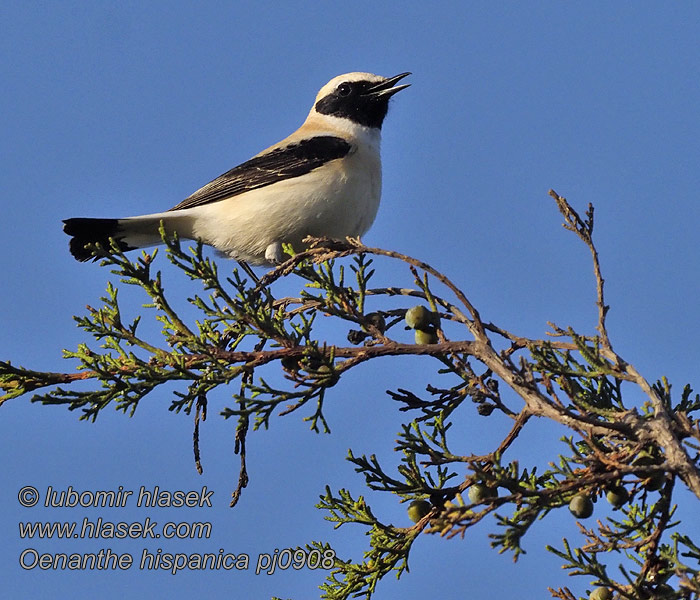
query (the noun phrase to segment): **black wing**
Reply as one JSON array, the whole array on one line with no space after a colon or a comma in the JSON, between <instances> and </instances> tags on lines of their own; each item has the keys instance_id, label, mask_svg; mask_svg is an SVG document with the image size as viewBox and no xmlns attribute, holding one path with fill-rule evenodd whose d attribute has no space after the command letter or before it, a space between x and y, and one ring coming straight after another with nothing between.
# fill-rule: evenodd
<instances>
[{"instance_id":1,"label":"black wing","mask_svg":"<svg viewBox=\"0 0 700 600\"><path fill-rule=\"evenodd\" d=\"M302 140L284 147L277 148L265 154L253 158L233 168L194 193L170 210L178 210L197 206L231 197L253 189L261 188L282 180L306 174L330 161L344 157L349 153L352 147L349 143L341 138L332 136L320 136Z\"/></svg>"}]
</instances>

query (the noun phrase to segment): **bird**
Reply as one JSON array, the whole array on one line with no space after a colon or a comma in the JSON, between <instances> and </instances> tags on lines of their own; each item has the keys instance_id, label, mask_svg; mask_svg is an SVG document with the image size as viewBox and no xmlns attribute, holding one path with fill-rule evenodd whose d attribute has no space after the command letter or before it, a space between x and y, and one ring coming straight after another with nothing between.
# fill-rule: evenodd
<instances>
[{"instance_id":1,"label":"bird","mask_svg":"<svg viewBox=\"0 0 700 600\"><path fill-rule=\"evenodd\" d=\"M302 240L308 236L342 239L361 236L370 228L377 214L381 195L380 133L392 96L410 85L397 83L412 73L404 72L389 78L363 72L352 72L335 77L321 88L305 121L294 133L211 181L167 211L123 218L71 218L64 220L64 232L70 236L69 249L74 258L82 262L97 258L94 244L100 244L104 250L110 250L110 237L122 252L161 244L160 225L164 227L166 235L195 240L211 246L220 254L252 265L271 266L284 261L283 244L290 244L295 251L305 248Z\"/></svg>"}]
</instances>

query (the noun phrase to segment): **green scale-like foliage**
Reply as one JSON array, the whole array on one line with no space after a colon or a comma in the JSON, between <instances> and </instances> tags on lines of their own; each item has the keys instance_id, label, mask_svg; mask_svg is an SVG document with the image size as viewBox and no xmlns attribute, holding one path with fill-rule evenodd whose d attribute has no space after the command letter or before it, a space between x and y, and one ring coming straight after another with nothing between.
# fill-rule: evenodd
<instances>
[{"instance_id":1,"label":"green scale-like foliage","mask_svg":"<svg viewBox=\"0 0 700 600\"><path fill-rule=\"evenodd\" d=\"M674 491L683 486L700 499L698 396L687 385L677 397L665 378L651 386L633 366L613 351L607 332L602 276L593 238L593 208L582 219L564 199L551 192L569 228L591 251L597 286L598 322L593 336L553 326L546 339L528 339L486 321L452 280L423 262L395 252L367 247L356 241L313 240L308 250L296 254L287 247L287 261L261 277L244 264L222 278L215 262L205 256L201 245L187 249L163 234L166 258L197 287L187 312L173 308L182 300L166 293L161 272L154 270L157 251L130 260L115 247L94 251L120 280L120 291L110 283L99 307L75 319L92 340L63 355L78 366L73 372L51 373L0 363L0 403L32 393L32 401L79 410L83 419L94 420L109 406L133 416L143 398L167 383L171 410L194 416L194 456L199 469L199 424L211 394L222 388L231 402L220 413L236 422L236 450L241 456L241 471L232 506L247 485L246 436L281 416L300 412L315 432L331 432L324 409L333 399L333 387L350 370L378 357L419 355L436 367L423 392L405 389L389 390L388 396L406 416L396 439L397 466L388 468L377 456L348 453L346 458L363 478L369 494L389 493L401 504L421 501L417 522L404 528L379 521L366 498L325 486L318 507L335 526L358 525L369 535L365 555L346 560L336 557L321 588L324 598L371 597L386 574L401 576L408 572L410 548L424 535L465 536L476 523L489 522L492 547L517 559L524 551L528 532L555 510L579 514L579 539L552 540L550 548L570 574L584 577L593 597L698 599L700 550L675 517ZM550 419L568 430L546 465L522 465L513 443L535 417ZM509 431L489 454L470 454L469 441L452 435L452 425L465 418L488 418L487 423L507 423ZM374 286L377 257L401 267L406 277L390 286ZM140 314L128 318L119 298L128 288L139 288L149 298ZM615 512L608 518L585 520L607 498ZM300 280L304 284L295 296L279 295L280 283ZM328 557L328 542L309 542L307 549ZM567 587L549 590L554 597L571 600L575 597ZM404 343L406 328L415 328L417 343ZM335 328L318 325L331 319Z\"/></svg>"}]
</instances>

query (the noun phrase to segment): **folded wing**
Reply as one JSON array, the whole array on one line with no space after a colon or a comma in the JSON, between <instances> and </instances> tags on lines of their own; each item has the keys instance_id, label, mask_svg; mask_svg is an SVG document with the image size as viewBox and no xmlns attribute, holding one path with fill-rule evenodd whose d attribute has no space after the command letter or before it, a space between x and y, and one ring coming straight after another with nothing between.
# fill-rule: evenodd
<instances>
[{"instance_id":1,"label":"folded wing","mask_svg":"<svg viewBox=\"0 0 700 600\"><path fill-rule=\"evenodd\" d=\"M282 147L278 147L252 158L225 173L195 192L170 210L172 211L190 208L233 197L247 191L267 186L282 180L304 175L330 161L344 157L351 151L352 147L349 143L341 138L332 136L318 136L292 143Z\"/></svg>"}]
</instances>

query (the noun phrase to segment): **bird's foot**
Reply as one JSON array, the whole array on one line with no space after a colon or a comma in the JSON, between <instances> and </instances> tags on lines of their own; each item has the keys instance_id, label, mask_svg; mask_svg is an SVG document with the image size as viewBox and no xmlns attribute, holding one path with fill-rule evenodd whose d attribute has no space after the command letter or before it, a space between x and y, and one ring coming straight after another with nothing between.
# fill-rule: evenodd
<instances>
[{"instance_id":1,"label":"bird's foot","mask_svg":"<svg viewBox=\"0 0 700 600\"><path fill-rule=\"evenodd\" d=\"M282 244L279 242L273 242L266 247L265 253L265 257L266 261L276 265L283 263L283 255Z\"/></svg>"}]
</instances>

